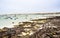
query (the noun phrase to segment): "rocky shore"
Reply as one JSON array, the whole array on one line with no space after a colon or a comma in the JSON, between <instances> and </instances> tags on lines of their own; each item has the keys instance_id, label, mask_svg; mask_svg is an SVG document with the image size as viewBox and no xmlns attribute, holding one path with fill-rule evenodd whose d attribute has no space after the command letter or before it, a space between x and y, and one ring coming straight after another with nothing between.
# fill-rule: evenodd
<instances>
[{"instance_id":1,"label":"rocky shore","mask_svg":"<svg viewBox=\"0 0 60 38\"><path fill-rule=\"evenodd\" d=\"M14 25L14 27L13 28L9 28L5 27L1 29L0 30L0 38L60 38L60 17L58 17L60 16L51 18L43 19L37 19L29 21L23 22L19 22L18 25Z\"/></svg>"},{"instance_id":2,"label":"rocky shore","mask_svg":"<svg viewBox=\"0 0 60 38\"><path fill-rule=\"evenodd\" d=\"M50 22L43 24L45 26L41 29L40 29L34 33L34 34L29 37L32 38L60 38L60 17L54 17L56 18L52 18Z\"/></svg>"}]
</instances>

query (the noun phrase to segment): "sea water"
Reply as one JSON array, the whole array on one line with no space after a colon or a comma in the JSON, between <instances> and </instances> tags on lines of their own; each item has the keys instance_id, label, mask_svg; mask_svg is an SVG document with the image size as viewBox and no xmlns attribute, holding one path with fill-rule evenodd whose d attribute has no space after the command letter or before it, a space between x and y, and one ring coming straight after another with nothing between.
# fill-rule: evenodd
<instances>
[{"instance_id":1,"label":"sea water","mask_svg":"<svg viewBox=\"0 0 60 38\"><path fill-rule=\"evenodd\" d=\"M45 16L47 15L27 15L15 14L11 14L9 15L0 15L0 28L2 28L6 27L11 28L15 26L13 25L18 25L19 22L29 21L33 19L39 19L46 18L48 16L49 18L50 15ZM13 21L14 23L15 24L12 23Z\"/></svg>"}]
</instances>

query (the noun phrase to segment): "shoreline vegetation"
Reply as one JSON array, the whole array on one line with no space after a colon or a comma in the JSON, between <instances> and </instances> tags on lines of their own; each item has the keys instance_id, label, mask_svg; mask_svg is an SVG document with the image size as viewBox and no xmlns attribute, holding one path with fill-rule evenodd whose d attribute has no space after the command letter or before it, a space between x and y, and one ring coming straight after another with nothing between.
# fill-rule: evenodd
<instances>
[{"instance_id":1,"label":"shoreline vegetation","mask_svg":"<svg viewBox=\"0 0 60 38\"><path fill-rule=\"evenodd\" d=\"M24 22L19 22L18 25L14 25L14 27L12 28L5 27L1 29L0 30L0 38L60 38L60 16L57 16L55 17L43 19L35 19L30 21ZM13 21L12 23L14 23Z\"/></svg>"}]
</instances>

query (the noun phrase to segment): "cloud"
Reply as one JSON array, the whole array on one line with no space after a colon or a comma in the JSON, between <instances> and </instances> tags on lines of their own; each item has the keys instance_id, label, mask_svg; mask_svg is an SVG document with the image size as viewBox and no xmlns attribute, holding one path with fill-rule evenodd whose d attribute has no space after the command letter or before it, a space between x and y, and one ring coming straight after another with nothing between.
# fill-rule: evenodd
<instances>
[{"instance_id":1,"label":"cloud","mask_svg":"<svg viewBox=\"0 0 60 38\"><path fill-rule=\"evenodd\" d=\"M1 14L6 13L8 13L8 12L10 13L19 12L17 13L26 12L24 13L28 12L32 12L30 13L35 12L55 12L60 11L60 1L58 0L0 0L0 12ZM1 12L2 12L3 13L1 13Z\"/></svg>"}]
</instances>

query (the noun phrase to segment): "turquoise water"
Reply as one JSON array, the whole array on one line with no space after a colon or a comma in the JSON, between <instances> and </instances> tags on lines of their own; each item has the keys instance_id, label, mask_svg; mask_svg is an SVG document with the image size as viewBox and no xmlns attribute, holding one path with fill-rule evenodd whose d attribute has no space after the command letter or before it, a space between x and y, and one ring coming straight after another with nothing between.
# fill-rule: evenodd
<instances>
[{"instance_id":1,"label":"turquoise water","mask_svg":"<svg viewBox=\"0 0 60 38\"><path fill-rule=\"evenodd\" d=\"M49 17L50 15L45 16L47 15L22 15L16 14L18 15L12 14L14 15L0 15L0 28L7 27L12 28L14 26L12 25L17 25L19 23L17 22L29 21L33 19L39 19ZM12 23L13 21L14 23L15 24Z\"/></svg>"}]
</instances>

